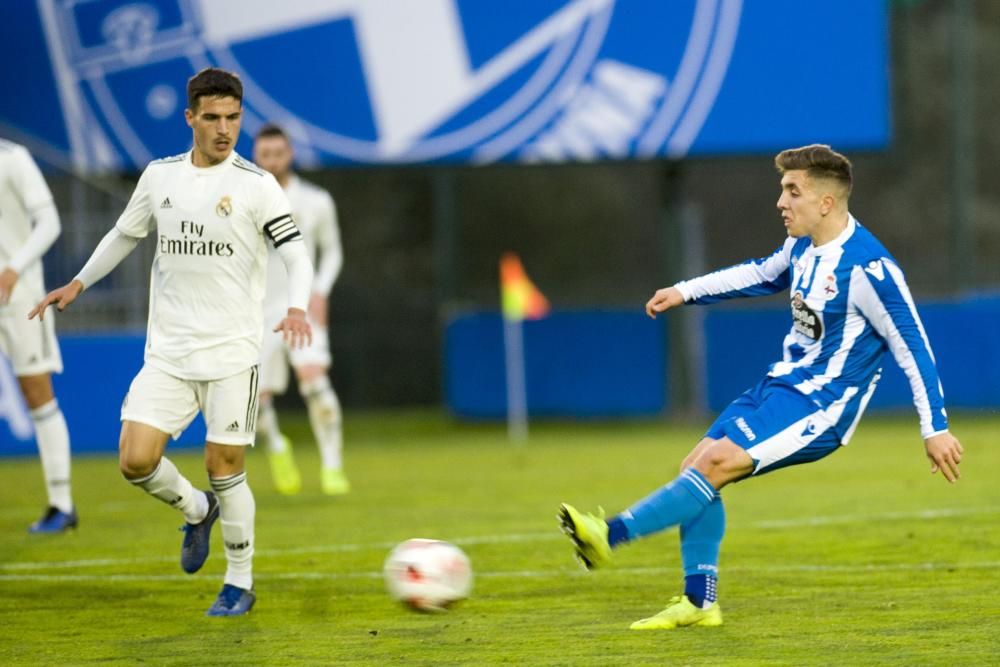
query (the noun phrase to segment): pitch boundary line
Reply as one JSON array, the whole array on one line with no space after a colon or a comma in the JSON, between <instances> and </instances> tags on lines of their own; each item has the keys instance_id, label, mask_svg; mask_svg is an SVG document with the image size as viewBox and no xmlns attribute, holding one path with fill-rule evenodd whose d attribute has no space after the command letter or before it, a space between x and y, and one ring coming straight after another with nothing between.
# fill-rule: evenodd
<instances>
[{"instance_id":1,"label":"pitch boundary line","mask_svg":"<svg viewBox=\"0 0 1000 667\"><path fill-rule=\"evenodd\" d=\"M971 508L944 508L906 512L890 512L867 514L830 515L787 519L761 520L749 523L745 527L766 530L775 530L816 527L876 521L907 520L929 520L987 514L1000 514L1000 507L975 507ZM124 566L146 563L159 563L176 562L177 556L169 556L83 559L55 561L0 562L0 572L36 571L40 570ZM382 542L355 543L262 549L255 554L260 558L266 558L329 553L347 553L371 550L389 550L399 542L381 541ZM533 542L565 539L560 532L555 530L544 532L473 536L451 538L448 540L460 546Z\"/></svg>"},{"instance_id":2,"label":"pitch boundary line","mask_svg":"<svg viewBox=\"0 0 1000 667\"><path fill-rule=\"evenodd\" d=\"M963 570L994 569L1000 567L1000 561L971 561L958 563L875 563L852 565L809 564L760 566L736 566L724 568L726 572L757 572L842 573L847 574L877 572L929 572ZM90 574L0 574L0 581L21 582L127 582L146 583L164 581L216 580L218 575L200 575L166 574L161 575L117 574L106 575ZM595 575L579 569L492 571L476 573L474 577L482 579L578 577L617 575L655 575L676 572L676 567L654 566L650 567L612 568ZM358 580L377 580L383 577L382 572L311 572L259 573L254 576L257 581L309 580L315 581Z\"/></svg>"}]
</instances>

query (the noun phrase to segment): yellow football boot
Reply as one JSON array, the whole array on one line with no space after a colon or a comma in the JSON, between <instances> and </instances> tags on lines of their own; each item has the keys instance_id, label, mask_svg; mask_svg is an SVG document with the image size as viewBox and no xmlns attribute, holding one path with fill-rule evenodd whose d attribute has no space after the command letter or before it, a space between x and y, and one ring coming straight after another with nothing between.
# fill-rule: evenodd
<instances>
[{"instance_id":1,"label":"yellow football boot","mask_svg":"<svg viewBox=\"0 0 1000 667\"><path fill-rule=\"evenodd\" d=\"M676 596L671 599L669 605L662 611L651 617L631 623L630 630L665 630L688 626L705 626L710 627L721 626L723 622L721 608L717 602L713 602L710 607L705 609L697 607L691 603L687 596Z\"/></svg>"}]
</instances>

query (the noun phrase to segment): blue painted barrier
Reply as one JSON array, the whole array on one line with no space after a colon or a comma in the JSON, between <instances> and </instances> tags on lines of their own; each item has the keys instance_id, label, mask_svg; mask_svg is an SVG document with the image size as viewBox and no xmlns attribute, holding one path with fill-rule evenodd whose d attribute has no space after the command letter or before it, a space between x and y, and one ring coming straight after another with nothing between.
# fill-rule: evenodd
<instances>
[{"instance_id":1,"label":"blue painted barrier","mask_svg":"<svg viewBox=\"0 0 1000 667\"><path fill-rule=\"evenodd\" d=\"M524 322L525 369L529 412L534 415L568 415L586 417L656 415L666 407L667 342L665 324L631 311L556 312L541 320ZM506 389L502 320L499 313L471 313L457 317L448 324L445 339L445 381L447 406L457 415L470 418L499 418L506 414Z\"/></svg>"},{"instance_id":2,"label":"blue painted barrier","mask_svg":"<svg viewBox=\"0 0 1000 667\"><path fill-rule=\"evenodd\" d=\"M142 366L145 338L143 334L64 335L59 338L64 362L64 372L53 377L54 390L66 419L74 452L115 451L118 446L120 407L132 379ZM4 422L0 420L0 455L32 454L36 451L34 441L15 439ZM172 441L171 446L203 444L205 432L204 424L200 415L178 441Z\"/></svg>"}]
</instances>

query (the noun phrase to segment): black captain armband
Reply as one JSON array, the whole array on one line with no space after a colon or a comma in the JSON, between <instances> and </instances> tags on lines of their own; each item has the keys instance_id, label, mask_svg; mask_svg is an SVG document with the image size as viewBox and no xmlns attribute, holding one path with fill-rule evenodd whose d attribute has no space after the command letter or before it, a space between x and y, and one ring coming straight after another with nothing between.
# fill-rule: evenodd
<instances>
[{"instance_id":1,"label":"black captain armband","mask_svg":"<svg viewBox=\"0 0 1000 667\"><path fill-rule=\"evenodd\" d=\"M265 234L271 241L276 249L285 243L302 238L301 234L290 214L285 214L266 223L263 228Z\"/></svg>"}]
</instances>

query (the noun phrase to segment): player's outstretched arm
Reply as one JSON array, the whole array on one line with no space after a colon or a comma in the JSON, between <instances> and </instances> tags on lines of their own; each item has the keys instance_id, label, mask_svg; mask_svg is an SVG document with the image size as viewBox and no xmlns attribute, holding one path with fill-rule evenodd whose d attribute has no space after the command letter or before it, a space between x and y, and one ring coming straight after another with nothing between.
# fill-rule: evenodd
<instances>
[{"instance_id":1,"label":"player's outstretched arm","mask_svg":"<svg viewBox=\"0 0 1000 667\"><path fill-rule=\"evenodd\" d=\"M309 346L312 341L312 329L306 317L306 312L298 308L289 308L287 312L286 317L282 319L274 329L275 332L281 332L284 340L291 348L300 348Z\"/></svg>"},{"instance_id":2,"label":"player's outstretched arm","mask_svg":"<svg viewBox=\"0 0 1000 667\"><path fill-rule=\"evenodd\" d=\"M931 462L931 473L935 474L939 470L948 482L953 483L960 478L959 466L964 450L959 441L950 432L947 431L925 438L926 455Z\"/></svg>"},{"instance_id":3,"label":"player's outstretched arm","mask_svg":"<svg viewBox=\"0 0 1000 667\"><path fill-rule=\"evenodd\" d=\"M645 309L649 317L655 319L657 314L664 312L671 308L683 305L685 302L684 298L680 291L675 287L668 287L657 290L653 296L646 304Z\"/></svg>"},{"instance_id":4,"label":"player's outstretched arm","mask_svg":"<svg viewBox=\"0 0 1000 667\"><path fill-rule=\"evenodd\" d=\"M43 320L45 308L54 303L61 312L80 296L86 287L92 285L105 276L123 260L137 245L140 239L122 233L114 226L97 246L90 258L75 278L68 284L49 293L28 315L29 319L37 315Z\"/></svg>"},{"instance_id":5,"label":"player's outstretched arm","mask_svg":"<svg viewBox=\"0 0 1000 667\"><path fill-rule=\"evenodd\" d=\"M673 286L658 290L645 306L648 316L655 318L656 314L685 303L705 305L728 299L768 295L787 289L790 283L790 258L795 239L790 238L768 257L752 260L678 283Z\"/></svg>"},{"instance_id":6,"label":"player's outstretched arm","mask_svg":"<svg viewBox=\"0 0 1000 667\"><path fill-rule=\"evenodd\" d=\"M69 283L48 293L28 314L28 318L31 319L38 315L39 320L44 320L44 313L48 306L54 304L59 311L63 311L68 306L73 303L84 289L83 283L79 279L74 279Z\"/></svg>"}]
</instances>

